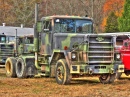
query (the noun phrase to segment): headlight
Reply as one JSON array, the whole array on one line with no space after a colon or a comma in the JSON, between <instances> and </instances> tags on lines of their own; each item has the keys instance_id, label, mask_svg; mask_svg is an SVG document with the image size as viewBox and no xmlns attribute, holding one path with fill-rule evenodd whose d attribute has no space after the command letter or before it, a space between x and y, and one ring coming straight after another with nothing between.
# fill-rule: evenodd
<instances>
[{"instance_id":1,"label":"headlight","mask_svg":"<svg viewBox=\"0 0 130 97\"><path fill-rule=\"evenodd\" d=\"M72 53L71 57L72 55L72 59L75 59L76 58L76 54L74 53Z\"/></svg>"},{"instance_id":2,"label":"headlight","mask_svg":"<svg viewBox=\"0 0 130 97\"><path fill-rule=\"evenodd\" d=\"M72 52L71 55L71 60L74 61L78 61L78 53L76 52Z\"/></svg>"},{"instance_id":3,"label":"headlight","mask_svg":"<svg viewBox=\"0 0 130 97\"><path fill-rule=\"evenodd\" d=\"M120 54L117 54L116 57L118 59L120 59Z\"/></svg>"}]
</instances>

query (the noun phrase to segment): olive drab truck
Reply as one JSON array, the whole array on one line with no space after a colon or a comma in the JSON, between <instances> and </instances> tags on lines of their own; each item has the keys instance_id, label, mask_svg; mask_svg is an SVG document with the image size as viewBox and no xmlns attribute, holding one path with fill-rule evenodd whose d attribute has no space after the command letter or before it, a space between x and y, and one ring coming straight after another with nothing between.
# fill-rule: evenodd
<instances>
[{"instance_id":1,"label":"olive drab truck","mask_svg":"<svg viewBox=\"0 0 130 97\"><path fill-rule=\"evenodd\" d=\"M14 56L14 44L10 43L8 43L6 42L7 38L6 35L2 34L0 34L0 65L3 66L4 66L5 62L8 57Z\"/></svg>"},{"instance_id":2,"label":"olive drab truck","mask_svg":"<svg viewBox=\"0 0 130 97\"><path fill-rule=\"evenodd\" d=\"M99 78L102 83L110 83L114 81L115 77L115 73L117 69L120 71L120 68L122 71L123 65L121 64L115 64L114 61L114 39L112 36L108 35L100 35L92 34L92 30L93 24L91 19L87 17L69 16L51 16L47 17L42 17L40 24L38 21L36 27L36 31L34 35L34 40L35 56L34 60L35 64L33 64L36 68L37 73L41 74L41 76L46 76L55 77L58 84L67 84L74 78L79 78L85 76L97 75L101 76ZM20 78L28 76L22 71L20 71L24 73L19 76ZM31 58L30 63L32 60ZM26 64L25 62L23 65Z\"/></svg>"},{"instance_id":3,"label":"olive drab truck","mask_svg":"<svg viewBox=\"0 0 130 97\"><path fill-rule=\"evenodd\" d=\"M32 55L30 56L34 56L33 51L34 51L33 48L34 50L33 38L34 40L33 35L27 35L25 36L20 36L16 38L16 42L13 44L18 47L15 47L16 51L15 52L15 56L10 56L12 57L7 58L5 65L6 75L9 77L16 77L16 68L15 70L16 66L15 65L19 56L20 58L22 55L27 56ZM21 68L20 66L19 68Z\"/></svg>"},{"instance_id":4,"label":"olive drab truck","mask_svg":"<svg viewBox=\"0 0 130 97\"><path fill-rule=\"evenodd\" d=\"M99 79L101 83L110 83L114 82L116 72L123 72L123 67L125 66L120 63L121 64L116 64L114 61L114 38L110 35L101 35L93 34L93 24L92 19L87 17L73 16L58 15L43 17L39 22L37 14L37 8L38 6L36 5L35 23L34 40L34 49L33 53L29 55L27 54L23 54L15 59L15 63L12 59L9 63L14 64L17 78L21 78L34 77L35 75L39 75L49 77L55 77L57 83L60 84L69 84L72 79L76 78L80 78L90 76L99 76Z\"/></svg>"},{"instance_id":5,"label":"olive drab truck","mask_svg":"<svg viewBox=\"0 0 130 97\"><path fill-rule=\"evenodd\" d=\"M18 45L17 43L18 47L18 55L21 56L19 55L24 53L25 54L31 54L29 53L33 52L34 47L33 40L33 38L34 40L33 35L25 35L27 36L22 36L18 37Z\"/></svg>"}]
</instances>

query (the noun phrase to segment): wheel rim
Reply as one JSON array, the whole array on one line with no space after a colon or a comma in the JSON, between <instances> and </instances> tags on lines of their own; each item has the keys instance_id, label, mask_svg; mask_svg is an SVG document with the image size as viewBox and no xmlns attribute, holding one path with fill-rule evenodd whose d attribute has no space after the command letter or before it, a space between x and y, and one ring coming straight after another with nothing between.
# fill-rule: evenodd
<instances>
[{"instance_id":1,"label":"wheel rim","mask_svg":"<svg viewBox=\"0 0 130 97\"><path fill-rule=\"evenodd\" d=\"M6 67L6 69L7 73L11 73L11 66L10 62L7 62Z\"/></svg>"},{"instance_id":2,"label":"wheel rim","mask_svg":"<svg viewBox=\"0 0 130 97\"><path fill-rule=\"evenodd\" d=\"M57 76L58 80L62 81L64 77L64 70L63 66L58 66L57 71Z\"/></svg>"}]
</instances>

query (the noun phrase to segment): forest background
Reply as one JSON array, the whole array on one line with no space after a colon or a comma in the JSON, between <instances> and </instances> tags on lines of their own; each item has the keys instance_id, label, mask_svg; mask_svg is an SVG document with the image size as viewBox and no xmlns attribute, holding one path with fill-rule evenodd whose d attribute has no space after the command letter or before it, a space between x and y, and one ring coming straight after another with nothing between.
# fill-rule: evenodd
<instances>
[{"instance_id":1,"label":"forest background","mask_svg":"<svg viewBox=\"0 0 130 97\"><path fill-rule=\"evenodd\" d=\"M86 16L93 18L94 25L94 29L96 33L109 32L116 32L120 31L121 25L119 25L117 24L121 22L121 18L123 17L124 10L125 10L124 6L125 6L127 1L130 1L130 0L38 0L40 1L39 10L39 17L55 15L71 15ZM0 25L2 25L2 23L6 23L6 25L11 26L20 26L21 23L22 25L23 23L24 27L33 27L34 22L35 6L35 1L37 0L0 0Z\"/></svg>"}]
</instances>

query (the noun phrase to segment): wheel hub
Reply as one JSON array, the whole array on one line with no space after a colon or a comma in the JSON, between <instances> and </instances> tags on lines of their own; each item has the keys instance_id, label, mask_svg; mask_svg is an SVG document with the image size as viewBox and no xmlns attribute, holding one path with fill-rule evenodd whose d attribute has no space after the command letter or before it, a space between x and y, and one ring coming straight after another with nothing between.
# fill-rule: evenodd
<instances>
[{"instance_id":1,"label":"wheel hub","mask_svg":"<svg viewBox=\"0 0 130 97\"><path fill-rule=\"evenodd\" d=\"M104 74L100 77L104 80L107 79L108 75Z\"/></svg>"},{"instance_id":2,"label":"wheel hub","mask_svg":"<svg viewBox=\"0 0 130 97\"><path fill-rule=\"evenodd\" d=\"M64 75L63 67L61 66L59 67L58 67L57 71L58 79L61 80L63 79Z\"/></svg>"}]
</instances>

